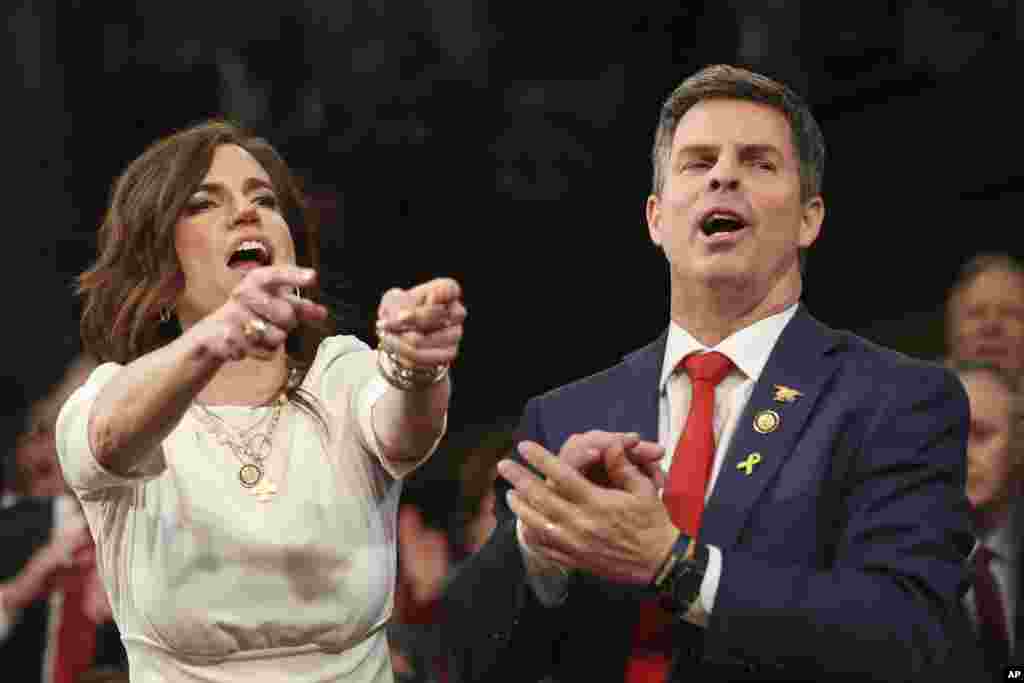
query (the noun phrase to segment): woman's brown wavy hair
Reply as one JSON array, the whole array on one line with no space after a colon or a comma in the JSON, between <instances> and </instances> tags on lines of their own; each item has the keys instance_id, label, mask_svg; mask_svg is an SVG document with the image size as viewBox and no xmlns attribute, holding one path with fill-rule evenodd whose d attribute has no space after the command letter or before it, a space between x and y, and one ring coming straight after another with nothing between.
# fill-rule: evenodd
<instances>
[{"instance_id":1,"label":"woman's brown wavy hair","mask_svg":"<svg viewBox=\"0 0 1024 683\"><path fill-rule=\"evenodd\" d=\"M294 242L297 265L320 270L317 219L291 171L277 151L265 140L228 121L214 120L201 123L156 141L128 166L114 183L111 200L98 234L98 257L95 263L77 278L77 293L84 299L80 331L85 348L100 360L126 364L169 343L182 333L177 321L161 322L161 311L172 305L186 284L175 247L175 227L188 200L208 173L217 146L231 143L247 150L264 168L270 177ZM330 324L301 323L288 337L286 349L295 387L308 368L321 341L332 332ZM313 300L321 298L318 286L303 289L303 296Z\"/></svg>"}]
</instances>

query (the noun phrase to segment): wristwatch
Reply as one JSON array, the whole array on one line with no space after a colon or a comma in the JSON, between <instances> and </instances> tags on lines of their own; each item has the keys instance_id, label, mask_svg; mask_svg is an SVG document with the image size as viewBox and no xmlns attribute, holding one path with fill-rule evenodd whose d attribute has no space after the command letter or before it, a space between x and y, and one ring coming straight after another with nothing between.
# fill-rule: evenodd
<instances>
[{"instance_id":1,"label":"wristwatch","mask_svg":"<svg viewBox=\"0 0 1024 683\"><path fill-rule=\"evenodd\" d=\"M653 583L660 606L667 611L681 617L689 611L690 607L699 597L701 587L709 559L709 551L706 545L697 543L685 534L681 534Z\"/></svg>"}]
</instances>

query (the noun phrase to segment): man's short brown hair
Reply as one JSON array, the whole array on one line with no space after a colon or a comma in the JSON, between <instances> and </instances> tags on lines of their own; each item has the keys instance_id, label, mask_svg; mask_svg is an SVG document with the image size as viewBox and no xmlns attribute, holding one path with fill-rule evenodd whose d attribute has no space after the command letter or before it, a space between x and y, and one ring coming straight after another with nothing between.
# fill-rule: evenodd
<instances>
[{"instance_id":1,"label":"man's short brown hair","mask_svg":"<svg viewBox=\"0 0 1024 683\"><path fill-rule=\"evenodd\" d=\"M653 193L659 196L663 188L674 135L679 122L688 110L701 101L714 98L727 98L751 101L769 105L784 114L790 125L794 145L799 161L799 172L801 184L801 199L805 201L821 194L823 181L825 154L824 137L808 106L799 95L783 84L767 77L741 68L727 65L715 65L704 68L683 81L669 96L662 107L652 152L653 174Z\"/></svg>"}]
</instances>

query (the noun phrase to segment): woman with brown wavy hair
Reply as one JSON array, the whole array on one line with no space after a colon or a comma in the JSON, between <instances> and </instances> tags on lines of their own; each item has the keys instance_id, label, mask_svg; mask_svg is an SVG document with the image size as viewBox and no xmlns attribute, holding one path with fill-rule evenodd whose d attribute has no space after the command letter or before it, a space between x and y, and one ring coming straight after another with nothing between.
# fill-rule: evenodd
<instances>
[{"instance_id":1,"label":"woman with brown wavy hair","mask_svg":"<svg viewBox=\"0 0 1024 683\"><path fill-rule=\"evenodd\" d=\"M378 311L379 351L350 336L330 336L327 309L316 302L317 233L289 168L269 144L226 122L200 124L158 141L132 162L115 184L111 203L99 233L99 259L78 280L84 303L82 334L87 348L103 362L63 406L57 425L59 454L64 475L82 503L97 549L97 561L129 657L131 681L391 681L392 677L383 626L390 614L395 574L395 517L402 479L432 453L444 429L451 388L446 370L457 355L466 313L458 284L447 278L384 293Z\"/></svg>"}]
</instances>

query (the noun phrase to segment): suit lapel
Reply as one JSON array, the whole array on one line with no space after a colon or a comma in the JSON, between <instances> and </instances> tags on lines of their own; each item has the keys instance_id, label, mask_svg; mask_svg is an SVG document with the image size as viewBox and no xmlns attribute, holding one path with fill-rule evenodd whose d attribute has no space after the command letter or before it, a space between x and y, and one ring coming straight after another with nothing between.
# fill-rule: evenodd
<instances>
[{"instance_id":1,"label":"suit lapel","mask_svg":"<svg viewBox=\"0 0 1024 683\"><path fill-rule=\"evenodd\" d=\"M810 316L801 306L778 340L739 420L703 517L701 532L702 541L727 549L735 544L754 506L793 449L815 404L822 398L823 391L838 366L837 355L829 352L839 343L839 336ZM775 411L779 419L774 430L762 434L754 428L755 416L767 410ZM799 391L800 395L787 402L784 396L777 397L779 386ZM753 461L756 465L742 466ZM763 424L772 422L766 417Z\"/></svg>"},{"instance_id":2,"label":"suit lapel","mask_svg":"<svg viewBox=\"0 0 1024 683\"><path fill-rule=\"evenodd\" d=\"M658 442L658 419L659 381L667 340L667 329L660 337L650 344L627 356L620 367L622 371L615 390L616 399L608 415L608 427L610 431L639 433L642 439L654 442Z\"/></svg>"}]
</instances>

